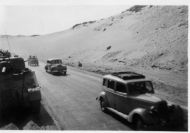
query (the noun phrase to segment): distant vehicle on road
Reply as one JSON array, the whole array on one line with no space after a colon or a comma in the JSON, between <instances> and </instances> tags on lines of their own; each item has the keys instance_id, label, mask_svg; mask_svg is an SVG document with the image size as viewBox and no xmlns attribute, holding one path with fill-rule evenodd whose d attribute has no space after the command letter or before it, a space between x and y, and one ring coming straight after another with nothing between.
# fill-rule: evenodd
<instances>
[{"instance_id":1,"label":"distant vehicle on road","mask_svg":"<svg viewBox=\"0 0 190 133\"><path fill-rule=\"evenodd\" d=\"M25 67L25 63L22 57L1 57L0 60L0 117L6 112L12 110L19 109L22 107L23 109L27 109L27 108L36 113L40 112L41 103L40 105L41 97L40 87L39 85L36 78L35 72Z\"/></svg>"},{"instance_id":2,"label":"distant vehicle on road","mask_svg":"<svg viewBox=\"0 0 190 133\"><path fill-rule=\"evenodd\" d=\"M47 65L46 63L45 68L46 72L49 72L55 74L57 73L66 75L67 71L67 67L65 64L64 66L61 59L48 59L47 61Z\"/></svg>"},{"instance_id":3,"label":"distant vehicle on road","mask_svg":"<svg viewBox=\"0 0 190 133\"><path fill-rule=\"evenodd\" d=\"M97 98L99 101L101 110L104 112L108 110L113 112L128 120L131 123L133 123L134 128L140 130L145 129L149 127L155 128L170 127L174 127L182 125L184 120L184 114L182 109L180 106L172 104L161 99L154 95L154 91L153 86L151 81L146 79L144 75L139 74L132 72L118 72L103 76L103 84L102 91Z\"/></svg>"},{"instance_id":4,"label":"distant vehicle on road","mask_svg":"<svg viewBox=\"0 0 190 133\"><path fill-rule=\"evenodd\" d=\"M35 56L29 56L28 61L28 65L31 66L39 66L39 62L37 57Z\"/></svg>"},{"instance_id":5,"label":"distant vehicle on road","mask_svg":"<svg viewBox=\"0 0 190 133\"><path fill-rule=\"evenodd\" d=\"M82 67L82 64L79 60L78 65L78 67Z\"/></svg>"}]
</instances>

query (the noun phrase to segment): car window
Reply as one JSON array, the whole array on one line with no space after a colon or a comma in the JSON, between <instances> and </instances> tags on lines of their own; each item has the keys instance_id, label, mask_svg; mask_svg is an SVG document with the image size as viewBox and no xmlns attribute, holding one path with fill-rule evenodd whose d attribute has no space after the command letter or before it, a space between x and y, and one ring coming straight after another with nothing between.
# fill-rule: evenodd
<instances>
[{"instance_id":1,"label":"car window","mask_svg":"<svg viewBox=\"0 0 190 133\"><path fill-rule=\"evenodd\" d=\"M135 95L149 93L153 93L153 88L151 84L151 82L147 81L145 82L136 82L130 83L129 82L128 87L130 94Z\"/></svg>"},{"instance_id":2,"label":"car window","mask_svg":"<svg viewBox=\"0 0 190 133\"><path fill-rule=\"evenodd\" d=\"M126 93L126 88L125 84L124 84L117 82L116 85L116 91L124 93Z\"/></svg>"},{"instance_id":3,"label":"car window","mask_svg":"<svg viewBox=\"0 0 190 133\"><path fill-rule=\"evenodd\" d=\"M114 81L112 80L108 80L108 84L107 87L114 90Z\"/></svg>"},{"instance_id":4,"label":"car window","mask_svg":"<svg viewBox=\"0 0 190 133\"><path fill-rule=\"evenodd\" d=\"M107 86L106 85L107 80L105 79L103 79L103 86Z\"/></svg>"},{"instance_id":5,"label":"car window","mask_svg":"<svg viewBox=\"0 0 190 133\"><path fill-rule=\"evenodd\" d=\"M62 64L62 60L54 60L53 59L52 64Z\"/></svg>"}]
</instances>

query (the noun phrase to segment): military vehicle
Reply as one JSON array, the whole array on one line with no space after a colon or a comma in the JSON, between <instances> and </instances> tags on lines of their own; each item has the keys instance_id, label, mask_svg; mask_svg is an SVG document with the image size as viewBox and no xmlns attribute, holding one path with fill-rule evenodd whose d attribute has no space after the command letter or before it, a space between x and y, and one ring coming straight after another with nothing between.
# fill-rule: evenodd
<instances>
[{"instance_id":1,"label":"military vehicle","mask_svg":"<svg viewBox=\"0 0 190 133\"><path fill-rule=\"evenodd\" d=\"M35 113L39 113L40 111L41 103L40 105L41 97L40 87L39 85L36 78L35 72L25 67L25 63L23 58L19 57L15 57L5 56L2 55L0 50L0 116L1 116L8 110L12 110L20 108L25 109L29 109L33 112Z\"/></svg>"},{"instance_id":2,"label":"military vehicle","mask_svg":"<svg viewBox=\"0 0 190 133\"><path fill-rule=\"evenodd\" d=\"M28 61L28 65L31 66L39 66L38 58L35 56L29 56Z\"/></svg>"}]
</instances>

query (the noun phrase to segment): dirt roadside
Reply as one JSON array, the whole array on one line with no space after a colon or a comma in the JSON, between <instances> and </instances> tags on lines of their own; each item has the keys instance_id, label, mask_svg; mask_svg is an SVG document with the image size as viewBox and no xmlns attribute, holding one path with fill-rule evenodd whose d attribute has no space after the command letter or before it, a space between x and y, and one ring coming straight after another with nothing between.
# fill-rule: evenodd
<instances>
[{"instance_id":1,"label":"dirt roadside","mask_svg":"<svg viewBox=\"0 0 190 133\"><path fill-rule=\"evenodd\" d=\"M188 102L188 77L187 73L181 73L166 71L162 71L157 69L153 70L154 69L149 69L133 67L127 67L119 66L121 67L110 65L111 66L107 65L97 66L93 64L94 65L90 64L85 63L84 62L82 67L78 67L76 64L72 65L72 67L76 67L85 72L86 71L96 73L92 75L94 76L103 75L109 73L119 71L133 71L146 75L147 78L152 80L155 89L156 95L157 95L163 99L165 99L176 104L182 105L185 108L187 108Z\"/></svg>"}]
</instances>

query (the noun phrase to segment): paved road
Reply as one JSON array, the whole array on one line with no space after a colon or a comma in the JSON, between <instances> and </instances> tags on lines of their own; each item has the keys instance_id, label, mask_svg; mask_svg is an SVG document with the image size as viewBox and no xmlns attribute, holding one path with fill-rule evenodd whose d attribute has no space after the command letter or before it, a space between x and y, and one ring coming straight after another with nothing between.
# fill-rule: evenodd
<instances>
[{"instance_id":1,"label":"paved road","mask_svg":"<svg viewBox=\"0 0 190 133\"><path fill-rule=\"evenodd\" d=\"M40 64L40 67L30 67L36 72L37 78L39 82L42 87L42 93L44 106L49 109L49 113L56 122L60 129L67 130L131 130L130 125L126 123L126 121L117 116L113 114L106 114L102 112L99 107L99 103L95 100L97 96L101 90L101 84L102 80L100 76L89 72L84 72L80 70L73 68L68 67L68 75L64 76L56 76L45 72L44 68L44 64Z\"/></svg>"}]
</instances>

